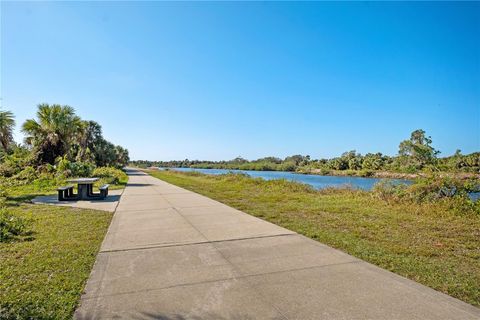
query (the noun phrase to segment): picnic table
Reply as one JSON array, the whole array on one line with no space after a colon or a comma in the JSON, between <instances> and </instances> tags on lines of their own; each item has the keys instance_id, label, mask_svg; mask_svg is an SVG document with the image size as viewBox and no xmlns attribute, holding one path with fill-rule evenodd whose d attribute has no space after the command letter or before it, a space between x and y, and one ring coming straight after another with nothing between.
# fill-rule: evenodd
<instances>
[{"instance_id":1,"label":"picnic table","mask_svg":"<svg viewBox=\"0 0 480 320\"><path fill-rule=\"evenodd\" d=\"M105 185L99 188L101 193L93 193L93 184L100 179L98 178L76 178L67 180L67 182L77 184L77 194L73 194L73 186L67 186L58 188L58 201L66 201L89 200L95 200L104 199L108 194L108 190L109 184Z\"/></svg>"},{"instance_id":2,"label":"picnic table","mask_svg":"<svg viewBox=\"0 0 480 320\"><path fill-rule=\"evenodd\" d=\"M77 200L89 199L93 193L93 185L97 180L98 182L99 178L77 178L75 179L70 179L66 181L68 182L76 184L77 184L78 188L78 195L77 193L78 198Z\"/></svg>"}]
</instances>

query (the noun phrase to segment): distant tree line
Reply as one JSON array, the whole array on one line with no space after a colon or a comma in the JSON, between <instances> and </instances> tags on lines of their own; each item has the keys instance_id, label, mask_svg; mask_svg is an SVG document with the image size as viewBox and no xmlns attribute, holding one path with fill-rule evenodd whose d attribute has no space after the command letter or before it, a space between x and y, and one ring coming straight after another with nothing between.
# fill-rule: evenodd
<instances>
[{"instance_id":1,"label":"distant tree line","mask_svg":"<svg viewBox=\"0 0 480 320\"><path fill-rule=\"evenodd\" d=\"M404 173L417 173L423 171L460 172L480 173L480 152L463 155L458 149L454 155L446 157L438 157L439 151L433 148L431 137L427 136L424 130L419 129L412 132L410 138L401 142L399 146L398 155L390 156L379 153L368 153L363 155L353 150L344 153L340 156L329 159L313 159L308 155L294 155L282 159L275 157L266 157L251 161L245 159L241 157L226 161L183 160L173 161L152 161L142 160L132 161L130 164L141 167L177 167L230 169L278 171L317 172L327 174L332 172L353 171L360 171L368 176L370 172L381 171Z\"/></svg>"},{"instance_id":2,"label":"distant tree line","mask_svg":"<svg viewBox=\"0 0 480 320\"><path fill-rule=\"evenodd\" d=\"M128 150L106 140L102 134L102 128L96 121L82 120L71 106L54 104L40 104L36 114L36 118L27 120L22 124L21 129L25 136L24 144L18 144L14 141L12 133L15 125L14 115L9 111L0 111L0 176L6 177L15 175L27 167L32 167L39 170L49 170L53 167L63 167L73 171L83 168L90 172L96 167L112 167L121 168L128 164L129 158Z\"/></svg>"}]
</instances>

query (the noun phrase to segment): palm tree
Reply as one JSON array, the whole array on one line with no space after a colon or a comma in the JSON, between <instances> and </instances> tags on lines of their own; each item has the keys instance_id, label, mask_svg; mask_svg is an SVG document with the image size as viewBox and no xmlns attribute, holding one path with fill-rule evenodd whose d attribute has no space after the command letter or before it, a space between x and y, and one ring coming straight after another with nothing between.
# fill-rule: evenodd
<instances>
[{"instance_id":1,"label":"palm tree","mask_svg":"<svg viewBox=\"0 0 480 320\"><path fill-rule=\"evenodd\" d=\"M38 105L37 120L33 119L26 120L22 127L22 131L27 135L25 141L28 145L32 146L36 154L37 161L41 163L48 163L53 164L58 156L64 156L69 150L72 143L81 131L82 127L82 120L75 114L75 110L71 107L66 105L63 106L55 104L54 105L42 104Z\"/></svg>"},{"instance_id":2,"label":"palm tree","mask_svg":"<svg viewBox=\"0 0 480 320\"><path fill-rule=\"evenodd\" d=\"M129 159L129 155L128 150L118 145L116 147L115 145L116 157L116 166L122 168L128 164Z\"/></svg>"},{"instance_id":3,"label":"palm tree","mask_svg":"<svg viewBox=\"0 0 480 320\"><path fill-rule=\"evenodd\" d=\"M7 151L8 146L13 142L13 129L15 125L15 122L13 113L9 111L0 111L0 143L5 151Z\"/></svg>"},{"instance_id":4,"label":"palm tree","mask_svg":"<svg viewBox=\"0 0 480 320\"><path fill-rule=\"evenodd\" d=\"M97 122L93 121L82 121L80 131L77 138L78 149L76 157L76 161L89 161L94 159L90 159L95 156L95 148L98 143L100 143L103 138L102 135L102 128Z\"/></svg>"}]
</instances>

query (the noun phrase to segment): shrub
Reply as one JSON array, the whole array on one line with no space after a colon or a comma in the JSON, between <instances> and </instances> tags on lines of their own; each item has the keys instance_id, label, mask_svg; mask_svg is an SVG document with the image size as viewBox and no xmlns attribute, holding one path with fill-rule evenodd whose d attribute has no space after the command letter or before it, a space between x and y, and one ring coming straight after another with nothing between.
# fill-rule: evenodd
<instances>
[{"instance_id":1,"label":"shrub","mask_svg":"<svg viewBox=\"0 0 480 320\"><path fill-rule=\"evenodd\" d=\"M14 175L17 171L15 167L11 166L10 163L4 162L5 163L0 163L0 176L6 177L10 177Z\"/></svg>"},{"instance_id":2,"label":"shrub","mask_svg":"<svg viewBox=\"0 0 480 320\"><path fill-rule=\"evenodd\" d=\"M35 169L31 166L27 166L21 171L13 177L14 179L21 180L25 180L29 182L30 182L36 179L37 177L37 173Z\"/></svg>"},{"instance_id":3,"label":"shrub","mask_svg":"<svg viewBox=\"0 0 480 320\"><path fill-rule=\"evenodd\" d=\"M279 170L282 171L295 171L296 167L295 163L287 161L288 162L285 162L280 165L279 166Z\"/></svg>"},{"instance_id":4,"label":"shrub","mask_svg":"<svg viewBox=\"0 0 480 320\"><path fill-rule=\"evenodd\" d=\"M6 191L4 190L0 190L0 208L2 208L6 205L7 195Z\"/></svg>"},{"instance_id":5,"label":"shrub","mask_svg":"<svg viewBox=\"0 0 480 320\"><path fill-rule=\"evenodd\" d=\"M416 180L415 184L411 185L409 188L410 197L418 201L434 201L442 198L461 197L467 198L470 191L471 192L477 192L480 188L480 181L477 179L467 179L467 180L451 177L442 177L435 175L431 175L427 177L421 177Z\"/></svg>"},{"instance_id":6,"label":"shrub","mask_svg":"<svg viewBox=\"0 0 480 320\"><path fill-rule=\"evenodd\" d=\"M6 242L21 238L30 234L31 233L28 229L28 223L26 219L11 214L4 208L0 208L0 242Z\"/></svg>"},{"instance_id":7,"label":"shrub","mask_svg":"<svg viewBox=\"0 0 480 320\"><path fill-rule=\"evenodd\" d=\"M357 175L357 171L348 169L346 170L344 170L344 174L348 176L355 176Z\"/></svg>"},{"instance_id":8,"label":"shrub","mask_svg":"<svg viewBox=\"0 0 480 320\"><path fill-rule=\"evenodd\" d=\"M436 175L431 176L418 178L413 185L398 184L391 181L383 180L375 185L372 191L373 195L383 200L390 201L407 201L419 203L423 202L427 203L442 202L447 203L454 209L460 212L480 212L480 201L472 201L469 197L470 193L475 192L479 192L480 188L480 179L462 179L450 177L443 177Z\"/></svg>"},{"instance_id":9,"label":"shrub","mask_svg":"<svg viewBox=\"0 0 480 320\"><path fill-rule=\"evenodd\" d=\"M31 184L34 190L42 191L47 190L54 190L60 185L62 185L66 182L62 179L58 178L54 178L48 175L41 175L38 179L34 180Z\"/></svg>"},{"instance_id":10,"label":"shrub","mask_svg":"<svg viewBox=\"0 0 480 320\"><path fill-rule=\"evenodd\" d=\"M98 167L93 170L92 175L92 176L101 178L105 183L114 184L125 183L128 179L127 175L122 170L111 167Z\"/></svg>"},{"instance_id":11,"label":"shrub","mask_svg":"<svg viewBox=\"0 0 480 320\"><path fill-rule=\"evenodd\" d=\"M331 174L331 170L327 169L329 168L322 168L324 167L320 168L320 172L319 170L320 175L327 175Z\"/></svg>"},{"instance_id":12,"label":"shrub","mask_svg":"<svg viewBox=\"0 0 480 320\"><path fill-rule=\"evenodd\" d=\"M358 175L362 177L372 177L374 175L374 171L372 170L364 169L360 171Z\"/></svg>"},{"instance_id":13,"label":"shrub","mask_svg":"<svg viewBox=\"0 0 480 320\"><path fill-rule=\"evenodd\" d=\"M12 177L8 178L0 176L0 189L7 189L12 187L23 186L29 183L28 181L24 180L19 180Z\"/></svg>"},{"instance_id":14,"label":"shrub","mask_svg":"<svg viewBox=\"0 0 480 320\"><path fill-rule=\"evenodd\" d=\"M0 164L0 176L6 177L10 177L18 173L23 169L28 166L32 163L32 157L31 152L27 149L23 147L14 147L12 154L4 155Z\"/></svg>"},{"instance_id":15,"label":"shrub","mask_svg":"<svg viewBox=\"0 0 480 320\"><path fill-rule=\"evenodd\" d=\"M398 200L403 199L407 191L406 190L408 186L404 184L399 184L394 182L390 180L381 180L380 182L376 183L372 189L372 194L380 199L385 201L394 200Z\"/></svg>"},{"instance_id":16,"label":"shrub","mask_svg":"<svg viewBox=\"0 0 480 320\"><path fill-rule=\"evenodd\" d=\"M77 176L86 177L90 176L95 168L95 167L92 163L86 162L73 162L70 167L71 172L73 176Z\"/></svg>"},{"instance_id":17,"label":"shrub","mask_svg":"<svg viewBox=\"0 0 480 320\"><path fill-rule=\"evenodd\" d=\"M61 158L62 157L58 157L56 163L57 175L64 177L66 177L71 176L70 165L71 162L65 157Z\"/></svg>"},{"instance_id":18,"label":"shrub","mask_svg":"<svg viewBox=\"0 0 480 320\"><path fill-rule=\"evenodd\" d=\"M69 161L65 156L57 158L56 162L57 172L57 176L62 177L67 177L74 176L79 177L79 176L83 177L87 177L91 175L95 167L93 163L87 162L79 162L81 161L73 162Z\"/></svg>"},{"instance_id":19,"label":"shrub","mask_svg":"<svg viewBox=\"0 0 480 320\"><path fill-rule=\"evenodd\" d=\"M44 164L37 167L37 172L42 175L49 174L55 174L55 168L53 165L46 163L48 164Z\"/></svg>"}]
</instances>

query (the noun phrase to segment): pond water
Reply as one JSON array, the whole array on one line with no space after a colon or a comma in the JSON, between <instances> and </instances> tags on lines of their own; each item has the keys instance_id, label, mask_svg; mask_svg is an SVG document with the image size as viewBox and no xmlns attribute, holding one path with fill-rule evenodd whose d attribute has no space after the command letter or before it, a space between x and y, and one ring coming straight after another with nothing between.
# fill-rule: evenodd
<instances>
[{"instance_id":1,"label":"pond water","mask_svg":"<svg viewBox=\"0 0 480 320\"><path fill-rule=\"evenodd\" d=\"M336 187L351 186L351 187L365 190L369 190L378 182L383 179L373 178L341 176L328 176L308 174L299 174L291 172L277 171L262 171L240 170L214 169L182 168L170 168L170 169L184 172L195 171L207 174L211 174L215 175L224 174L231 172L236 173L243 173L253 177L258 177L266 180L279 179L284 179L304 183L312 186L317 189L320 189L330 187ZM411 184L413 181L401 179L387 179L397 183Z\"/></svg>"}]
</instances>

